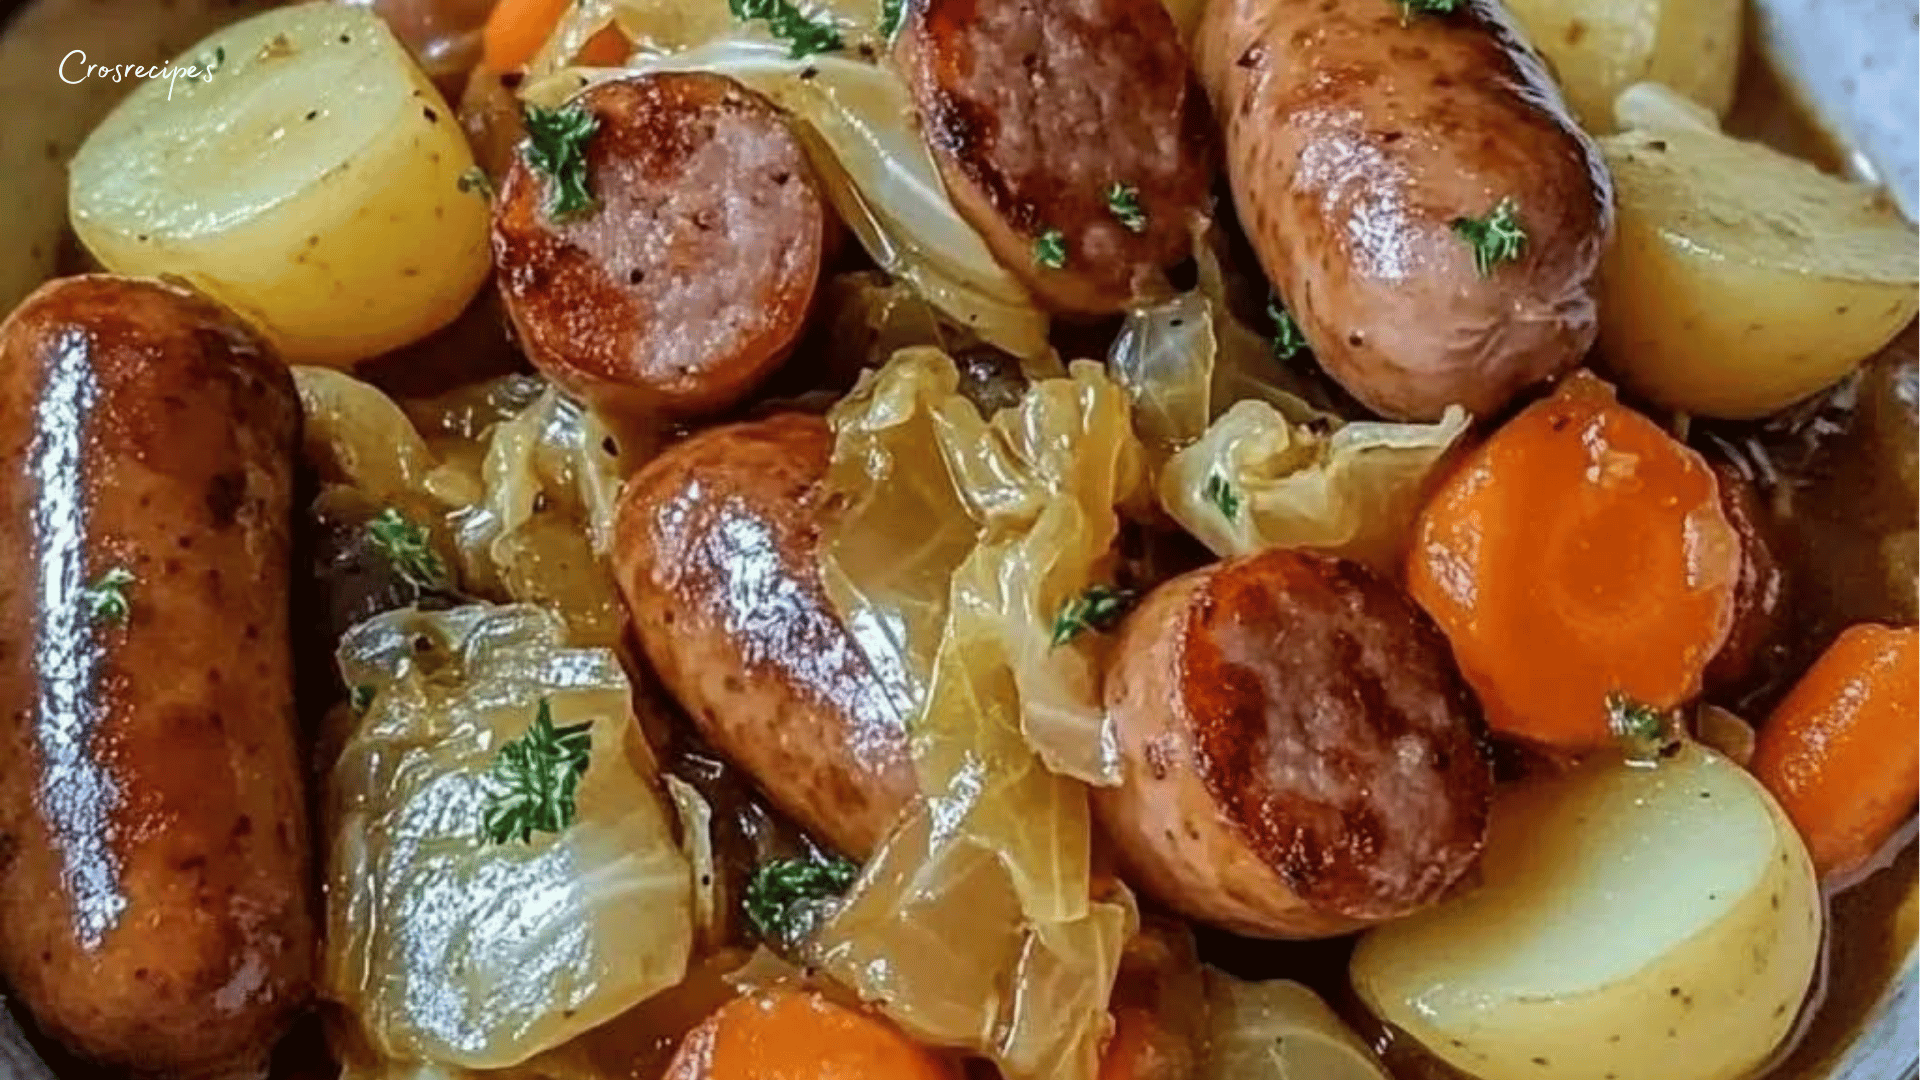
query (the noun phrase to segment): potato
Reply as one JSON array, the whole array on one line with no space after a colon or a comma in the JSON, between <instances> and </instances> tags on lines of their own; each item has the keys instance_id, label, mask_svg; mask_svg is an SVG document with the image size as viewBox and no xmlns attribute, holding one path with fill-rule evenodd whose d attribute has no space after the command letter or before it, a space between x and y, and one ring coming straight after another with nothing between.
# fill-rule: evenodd
<instances>
[{"instance_id":1,"label":"potato","mask_svg":"<svg viewBox=\"0 0 1920 1080\"><path fill-rule=\"evenodd\" d=\"M175 63L216 66L208 79L149 82L135 91L95 130L71 163L70 214L77 235L104 265L122 273L178 276L234 308L261 328L289 362L346 366L411 342L455 319L489 272L488 207L483 194L461 190L473 160L452 111L377 16L364 9L332 4L309 4L272 10L214 33Z\"/></svg>"},{"instance_id":2,"label":"potato","mask_svg":"<svg viewBox=\"0 0 1920 1080\"><path fill-rule=\"evenodd\" d=\"M1624 87L1643 81L1664 83L1723 117L1733 102L1741 51L1743 6L1741 0L1509 0L1507 6L1552 68L1577 119L1588 131L1601 134L1613 131L1613 102Z\"/></svg>"},{"instance_id":3,"label":"potato","mask_svg":"<svg viewBox=\"0 0 1920 1080\"><path fill-rule=\"evenodd\" d=\"M1312 989L1293 981L1245 982L1211 969L1207 973L1207 996L1212 1015L1211 1053L1203 1074L1206 1080L1387 1080L1389 1076L1368 1047Z\"/></svg>"},{"instance_id":4,"label":"potato","mask_svg":"<svg viewBox=\"0 0 1920 1080\"><path fill-rule=\"evenodd\" d=\"M1622 110L1652 126L1600 140L1616 187L1617 235L1602 264L1599 351L1606 366L1631 390L1671 409L1714 417L1751 418L1775 411L1833 384L1882 346L1915 315L1918 248L1914 230L1872 189L1835 178L1769 148L1724 136L1677 107L1660 114L1655 97Z\"/></svg>"},{"instance_id":5,"label":"potato","mask_svg":"<svg viewBox=\"0 0 1920 1080\"><path fill-rule=\"evenodd\" d=\"M1479 888L1407 920L1380 927L1362 938L1351 964L1352 982L1369 1008L1455 1067L1480 1080L1735 1080L1767 1059L1791 1028L1816 972L1822 936L1822 902L1807 853L1789 820L1752 776L1711 750L1691 743L1654 767L1633 767L1611 757L1510 789L1495 804Z\"/></svg>"}]
</instances>

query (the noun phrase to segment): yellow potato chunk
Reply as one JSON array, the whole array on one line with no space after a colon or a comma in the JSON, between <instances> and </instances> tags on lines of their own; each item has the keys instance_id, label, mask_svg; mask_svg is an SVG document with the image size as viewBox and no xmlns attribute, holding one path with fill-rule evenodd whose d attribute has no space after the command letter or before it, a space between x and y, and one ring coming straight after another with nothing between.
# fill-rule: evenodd
<instances>
[{"instance_id":1,"label":"yellow potato chunk","mask_svg":"<svg viewBox=\"0 0 1920 1080\"><path fill-rule=\"evenodd\" d=\"M1509 0L1507 7L1520 22L1535 47L1548 60L1578 121L1596 135L1612 131L1614 97L1629 85L1643 81L1664 83L1719 115L1725 115L1733 102L1741 50L1742 0Z\"/></svg>"}]
</instances>

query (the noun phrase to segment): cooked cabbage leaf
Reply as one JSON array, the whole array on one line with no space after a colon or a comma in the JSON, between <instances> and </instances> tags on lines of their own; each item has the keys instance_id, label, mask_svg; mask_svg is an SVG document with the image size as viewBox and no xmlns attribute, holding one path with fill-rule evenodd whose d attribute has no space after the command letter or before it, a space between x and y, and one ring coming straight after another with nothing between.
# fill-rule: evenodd
<instances>
[{"instance_id":1,"label":"cooked cabbage leaf","mask_svg":"<svg viewBox=\"0 0 1920 1080\"><path fill-rule=\"evenodd\" d=\"M826 589L876 666L912 687L924 706L911 726L911 747L923 796L867 866L841 911L814 939L816 962L921 1038L986 1054L1011 1080L1092 1078L1107 1027L1106 1005L1121 949L1138 919L1127 894L1093 898L1086 782L1118 782L1115 735L1099 701L1096 634L1055 649L1050 630L1060 607L1109 571L1118 505L1136 496L1144 480L1143 453L1131 429L1125 396L1095 363L1075 363L1066 377L1033 383L1018 404L986 419L961 392L954 361L935 349L908 349L870 376L830 414L837 440L827 483L845 509L823 528L821 561Z\"/></svg>"},{"instance_id":2,"label":"cooked cabbage leaf","mask_svg":"<svg viewBox=\"0 0 1920 1080\"><path fill-rule=\"evenodd\" d=\"M1309 987L1287 980L1246 982L1212 969L1206 973L1207 996L1213 1015L1211 1056L1202 1076L1209 1080L1389 1080L1388 1074L1362 1040Z\"/></svg>"},{"instance_id":3,"label":"cooked cabbage leaf","mask_svg":"<svg viewBox=\"0 0 1920 1080\"><path fill-rule=\"evenodd\" d=\"M372 704L349 733L327 783L328 893L324 993L353 1014L369 1047L379 1058L483 1069L516 1065L587 1030L681 980L693 934L691 874L655 789L658 769L629 709L629 686L618 659L610 650L567 648L564 623L539 607L472 605L443 612L395 611L361 623L342 640L337 660L347 685L373 687ZM537 834L530 843L489 844L480 833L489 765L501 743L522 735L543 700L560 727L590 722L591 756L577 793L577 817L558 835Z\"/></svg>"}]
</instances>

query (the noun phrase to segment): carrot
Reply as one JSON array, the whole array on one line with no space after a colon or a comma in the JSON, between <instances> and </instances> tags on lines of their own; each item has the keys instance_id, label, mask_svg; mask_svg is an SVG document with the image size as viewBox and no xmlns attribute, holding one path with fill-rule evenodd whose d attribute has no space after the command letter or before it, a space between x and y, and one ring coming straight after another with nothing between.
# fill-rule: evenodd
<instances>
[{"instance_id":1,"label":"carrot","mask_svg":"<svg viewBox=\"0 0 1920 1080\"><path fill-rule=\"evenodd\" d=\"M482 40L483 48L482 65L493 72L519 71L535 56L551 35L570 5L571 0L498 0L483 29ZM580 66L609 66L624 63L630 50L627 41L617 28L611 25L594 34L574 61Z\"/></svg>"},{"instance_id":2,"label":"carrot","mask_svg":"<svg viewBox=\"0 0 1920 1080\"><path fill-rule=\"evenodd\" d=\"M1621 720L1644 722L1698 695L1703 671L1729 633L1741 560L1739 540L1723 513L1714 477L1705 461L1645 417L1617 402L1612 387L1585 371L1570 376L1552 396L1522 411L1466 457L1444 482L1419 517L1408 567L1408 590L1445 633L1495 732L1549 751L1577 754L1609 746L1622 736Z\"/></svg>"},{"instance_id":3,"label":"carrot","mask_svg":"<svg viewBox=\"0 0 1920 1080\"><path fill-rule=\"evenodd\" d=\"M719 1008L685 1037L663 1080L960 1080L959 1070L879 1017L831 1002L817 993L776 987L740 997Z\"/></svg>"},{"instance_id":4,"label":"carrot","mask_svg":"<svg viewBox=\"0 0 1920 1080\"><path fill-rule=\"evenodd\" d=\"M1914 810L1920 786L1920 630L1859 623L1843 632L1780 703L1759 733L1750 769L1782 805L1804 838L1817 872L1824 878L1860 869Z\"/></svg>"}]
</instances>

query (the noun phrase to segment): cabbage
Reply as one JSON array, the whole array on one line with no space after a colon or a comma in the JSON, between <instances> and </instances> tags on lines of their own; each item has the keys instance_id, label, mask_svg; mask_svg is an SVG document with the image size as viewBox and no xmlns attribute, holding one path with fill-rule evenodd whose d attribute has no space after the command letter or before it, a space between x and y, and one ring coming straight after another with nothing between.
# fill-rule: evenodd
<instances>
[{"instance_id":1,"label":"cabbage","mask_svg":"<svg viewBox=\"0 0 1920 1080\"><path fill-rule=\"evenodd\" d=\"M889 64L862 59L857 49L793 59L786 45L767 36L763 23L734 21L720 0L690 6L671 0L583 0L556 31L547 48L552 63L535 65L522 97L550 107L595 81L646 71L705 71L729 76L768 97L798 120L827 197L879 268L908 283L951 320L989 344L1024 360L1049 356L1048 321L1023 285L995 260L982 239L955 210L918 126L911 93ZM564 69L564 63L609 19L640 47L626 69ZM879 8L879 0L841 0L830 6L851 45Z\"/></svg>"},{"instance_id":2,"label":"cabbage","mask_svg":"<svg viewBox=\"0 0 1920 1080\"><path fill-rule=\"evenodd\" d=\"M690 862L693 885L692 908L695 929L703 952L724 941L725 922L722 885L715 861L713 837L713 810L697 789L677 776L666 775L665 782L668 794L675 807L680 829L682 847Z\"/></svg>"},{"instance_id":3,"label":"cabbage","mask_svg":"<svg viewBox=\"0 0 1920 1080\"><path fill-rule=\"evenodd\" d=\"M1157 489L1164 510L1216 554L1226 558L1274 547L1313 549L1358 560L1391 577L1397 575L1414 520L1439 465L1470 423L1466 412L1454 405L1434 424L1294 422L1266 402L1241 401L1220 417L1198 442L1174 455L1160 473ZM1224 482L1238 504L1231 517L1206 493L1216 478Z\"/></svg>"},{"instance_id":4,"label":"cabbage","mask_svg":"<svg viewBox=\"0 0 1920 1080\"><path fill-rule=\"evenodd\" d=\"M1390 1080L1389 1075L1359 1037L1311 989L1292 981L1245 982L1211 969L1207 973L1208 1001L1214 1015L1211 1057L1203 1074L1205 1080Z\"/></svg>"},{"instance_id":5,"label":"cabbage","mask_svg":"<svg viewBox=\"0 0 1920 1080\"><path fill-rule=\"evenodd\" d=\"M1143 454L1131 430L1125 396L1094 363L1076 363L1066 377L1035 383L1019 403L986 420L960 392L953 360L934 349L908 349L869 377L830 414L837 440L826 483L845 509L823 528L821 558L824 586L878 671L911 686L924 706L912 724L910 744L923 795L864 869L845 905L812 941L813 960L921 1039L986 1054L1010 1080L1092 1078L1107 1027L1106 1007L1122 947L1138 921L1129 895L1093 898L1086 782L1116 783L1119 775L1115 736L1098 698L1098 643L1086 638L1055 648L1050 633L1060 606L1106 575L1118 524L1115 506L1135 496L1144 481Z\"/></svg>"},{"instance_id":6,"label":"cabbage","mask_svg":"<svg viewBox=\"0 0 1920 1080\"><path fill-rule=\"evenodd\" d=\"M657 768L630 711L628 682L610 650L566 648L562 621L537 607L472 605L444 612L395 611L360 624L343 639L337 659L347 685L373 689L371 704L349 735L327 782L327 926L323 992L352 1013L369 1048L380 1058L486 1070L518 1064L585 1031L682 980L693 933L691 873L656 794ZM561 833L493 846L480 836L488 767L502 742L521 736L544 700L559 726L591 722L592 758L577 795L578 818Z\"/></svg>"}]
</instances>

